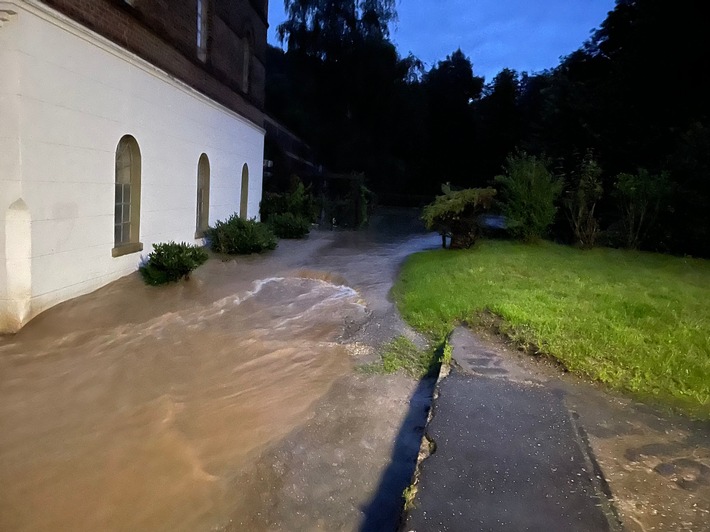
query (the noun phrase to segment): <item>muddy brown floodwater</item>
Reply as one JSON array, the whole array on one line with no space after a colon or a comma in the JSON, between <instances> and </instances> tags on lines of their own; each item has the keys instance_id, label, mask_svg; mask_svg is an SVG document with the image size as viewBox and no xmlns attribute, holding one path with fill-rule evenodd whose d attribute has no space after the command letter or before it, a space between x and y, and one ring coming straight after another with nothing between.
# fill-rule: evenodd
<instances>
[{"instance_id":1,"label":"muddy brown floodwater","mask_svg":"<svg viewBox=\"0 0 710 532\"><path fill-rule=\"evenodd\" d=\"M345 346L348 334L362 327L371 316L361 295L318 259L318 250L336 239L337 233L320 233L303 242L285 242L271 256L224 261L212 259L187 282L163 288L145 287L136 274L43 313L16 335L0 339L0 530L212 530L226 527L245 488L233 480L269 444L279 440L310 417L313 406L354 363ZM390 280L397 264L378 269ZM359 268L370 275L371 260Z\"/></svg>"},{"instance_id":2,"label":"muddy brown floodwater","mask_svg":"<svg viewBox=\"0 0 710 532\"><path fill-rule=\"evenodd\" d=\"M215 302L177 309L144 322L70 334L50 341L32 341L30 329L24 341L3 345L0 416L3 428L0 440L3 530L208 529L222 522L231 491L227 473L272 439L285 435L313 401L327 390L332 381L350 368L350 360L336 342L344 319L365 316L356 291L315 279L271 278L256 282L250 291L237 293Z\"/></svg>"},{"instance_id":3,"label":"muddy brown floodwater","mask_svg":"<svg viewBox=\"0 0 710 532\"><path fill-rule=\"evenodd\" d=\"M378 314L376 299L384 299L399 262L410 250L374 245L366 235L324 232L301 242L282 242L275 253L226 261L214 257L188 281L162 288L146 287L136 273L42 313L15 336L0 337L0 530L26 531L85 530L218 530L228 526L247 494L260 489L237 480L262 451L311 418L314 406L354 364L352 336ZM368 308L361 292L376 294L374 308ZM358 293L338 271L345 271L359 283Z\"/></svg>"}]
</instances>

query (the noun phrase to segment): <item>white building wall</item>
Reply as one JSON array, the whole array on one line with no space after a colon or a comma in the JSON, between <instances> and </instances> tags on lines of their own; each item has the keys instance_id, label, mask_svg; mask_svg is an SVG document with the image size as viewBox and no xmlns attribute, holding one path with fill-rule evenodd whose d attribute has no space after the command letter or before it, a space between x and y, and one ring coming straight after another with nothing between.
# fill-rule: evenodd
<instances>
[{"instance_id":1,"label":"white building wall","mask_svg":"<svg viewBox=\"0 0 710 532\"><path fill-rule=\"evenodd\" d=\"M248 164L250 181L248 217L256 217L261 196L264 130L214 102L133 55L38 3L13 2L17 15L0 29L0 133L3 155L0 159L0 212L4 216L11 204L21 198L29 209L31 220L31 309L23 322L54 304L88 292L135 270L154 243L171 240L193 242L196 226L197 165L200 155L206 152L210 163L210 224L239 210L242 166ZM128 133L137 140L142 157L140 241L145 245L143 251L113 258L115 155L119 140ZM0 331L16 328L16 319L5 282L0 290ZM0 234L1 249L0 280L7 280L8 259L5 255L5 223Z\"/></svg>"}]
</instances>

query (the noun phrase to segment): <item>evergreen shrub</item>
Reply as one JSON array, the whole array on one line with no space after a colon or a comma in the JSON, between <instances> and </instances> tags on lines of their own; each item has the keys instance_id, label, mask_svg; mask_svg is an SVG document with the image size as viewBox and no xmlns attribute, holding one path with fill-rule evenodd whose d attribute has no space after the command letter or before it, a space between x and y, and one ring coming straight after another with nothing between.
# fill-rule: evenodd
<instances>
[{"instance_id":1,"label":"evergreen shrub","mask_svg":"<svg viewBox=\"0 0 710 532\"><path fill-rule=\"evenodd\" d=\"M446 247L446 236L450 237L450 249L459 249L471 247L479 236L481 231L478 220L485 210L489 209L497 190L490 188L478 188L456 191L452 191L445 186L443 195L437 196L434 202L424 207L422 219L429 230L437 230L442 236L442 247Z\"/></svg>"},{"instance_id":2,"label":"evergreen shrub","mask_svg":"<svg viewBox=\"0 0 710 532\"><path fill-rule=\"evenodd\" d=\"M202 248L188 243L176 243L171 241L167 243L158 243L153 246L154 250L149 255L146 262L139 269L144 281L150 285L158 285L178 281L183 278L187 279L192 271L207 261L209 254Z\"/></svg>"},{"instance_id":3,"label":"evergreen shrub","mask_svg":"<svg viewBox=\"0 0 710 532\"><path fill-rule=\"evenodd\" d=\"M555 203L562 191L562 181L551 174L548 169L548 162L543 158L537 158L522 151L508 156L504 167L505 173L495 177L495 182L499 185L502 198L502 211L506 218L506 225L512 236L518 239L529 242L541 239L554 220L557 210Z\"/></svg>"},{"instance_id":4,"label":"evergreen shrub","mask_svg":"<svg viewBox=\"0 0 710 532\"><path fill-rule=\"evenodd\" d=\"M287 239L298 239L303 238L310 232L310 224L306 219L296 216L289 212L281 214L272 214L269 219L268 224L271 228L277 237Z\"/></svg>"},{"instance_id":5,"label":"evergreen shrub","mask_svg":"<svg viewBox=\"0 0 710 532\"><path fill-rule=\"evenodd\" d=\"M315 218L315 204L309 189L295 175L292 180L291 192L285 193L265 193L260 204L261 219L270 226L279 238L303 238L310 232L310 224Z\"/></svg>"},{"instance_id":6,"label":"evergreen shrub","mask_svg":"<svg viewBox=\"0 0 710 532\"><path fill-rule=\"evenodd\" d=\"M277 245L277 239L270 227L264 223L258 222L254 219L246 220L240 218L237 214L233 214L225 221L217 221L214 227L209 228L206 232L206 236L210 244L212 250L218 253L233 254L245 254L258 253L275 249Z\"/></svg>"}]
</instances>

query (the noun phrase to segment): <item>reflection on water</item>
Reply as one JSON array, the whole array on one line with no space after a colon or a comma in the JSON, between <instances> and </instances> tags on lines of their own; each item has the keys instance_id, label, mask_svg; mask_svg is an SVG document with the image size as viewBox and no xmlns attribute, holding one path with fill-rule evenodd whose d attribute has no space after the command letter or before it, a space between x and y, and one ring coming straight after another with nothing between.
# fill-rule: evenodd
<instances>
[{"instance_id":1,"label":"reflection on water","mask_svg":"<svg viewBox=\"0 0 710 532\"><path fill-rule=\"evenodd\" d=\"M0 530L209 530L221 527L230 513L230 502L239 497L240 487L233 480L240 468L267 444L283 436L307 417L309 408L350 365L347 354L337 342L346 319L362 320L365 311L353 289L312 278L267 278L214 303L207 297L161 302L163 291L147 291L133 279L129 288L144 292L145 308L123 305L120 295L99 291L76 305L64 305L51 323L84 322L84 327L67 327L60 333L44 330L40 319L20 335L0 340ZM136 315L118 321L102 314L130 310ZM197 280L182 286L199 286Z\"/></svg>"}]
</instances>

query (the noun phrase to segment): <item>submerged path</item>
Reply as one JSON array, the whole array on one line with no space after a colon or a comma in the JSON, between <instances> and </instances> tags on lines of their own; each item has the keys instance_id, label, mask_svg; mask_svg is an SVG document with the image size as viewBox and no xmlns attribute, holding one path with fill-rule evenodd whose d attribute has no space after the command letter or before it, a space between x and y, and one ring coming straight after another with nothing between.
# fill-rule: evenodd
<instances>
[{"instance_id":1,"label":"submerged path","mask_svg":"<svg viewBox=\"0 0 710 532\"><path fill-rule=\"evenodd\" d=\"M378 523L394 529L401 509L401 491L409 481L430 398L416 381L402 376L365 376L354 370L356 365L377 359L380 345L406 329L387 296L401 261L410 253L429 247L431 238L418 229L416 211L388 211L375 218L370 229L360 232L320 231L303 241L281 241L274 253L223 260L214 257L186 281L160 288L145 286L136 273L42 313L16 335L0 338L0 530L25 531L164 531L237 530L354 530L377 514ZM410 416L410 404L421 403L417 416ZM384 489L381 480L385 475L391 481ZM393 443L402 435L406 446Z\"/></svg>"}]
</instances>

